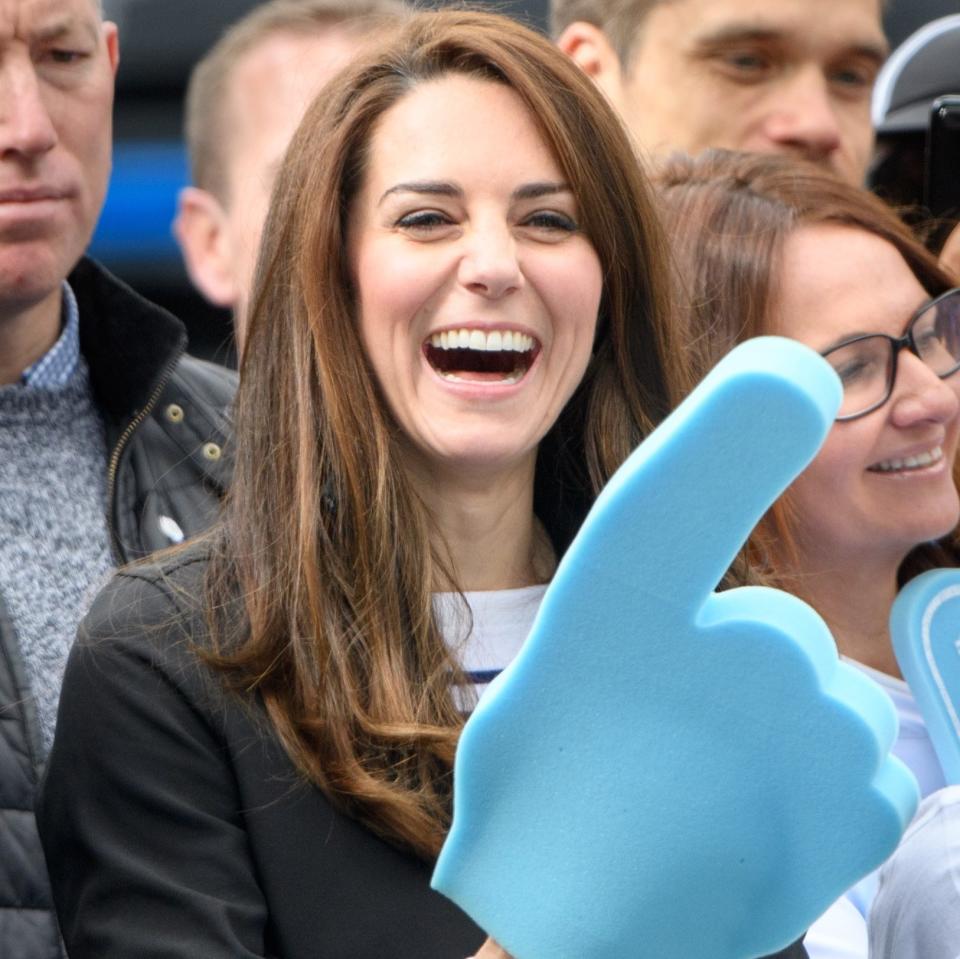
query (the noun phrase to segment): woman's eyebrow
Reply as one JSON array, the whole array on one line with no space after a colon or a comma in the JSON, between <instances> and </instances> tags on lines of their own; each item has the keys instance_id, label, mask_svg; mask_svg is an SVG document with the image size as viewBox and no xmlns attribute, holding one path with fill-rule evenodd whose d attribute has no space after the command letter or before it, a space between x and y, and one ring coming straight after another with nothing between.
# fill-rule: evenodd
<instances>
[{"instance_id":1,"label":"woman's eyebrow","mask_svg":"<svg viewBox=\"0 0 960 959\"><path fill-rule=\"evenodd\" d=\"M864 330L854 331L845 332L845 333L835 338L817 351L824 354L838 347L846 345L852 341L865 337L880 335L886 336L889 334L882 334L875 331L868 331Z\"/></svg>"},{"instance_id":2,"label":"woman's eyebrow","mask_svg":"<svg viewBox=\"0 0 960 959\"><path fill-rule=\"evenodd\" d=\"M462 197L464 192L461 187L454 183L445 181L410 181L396 184L385 191L378 202L378 206L390 195L398 193L413 193L452 197ZM511 194L511 200L536 199L545 196L571 192L570 187L563 182L537 181L518 186Z\"/></svg>"},{"instance_id":3,"label":"woman's eyebrow","mask_svg":"<svg viewBox=\"0 0 960 959\"><path fill-rule=\"evenodd\" d=\"M511 196L513 200L536 199L545 196L553 195L559 193L568 193L572 191L567 184L560 182L533 182L519 187L513 191Z\"/></svg>"},{"instance_id":4,"label":"woman's eyebrow","mask_svg":"<svg viewBox=\"0 0 960 959\"><path fill-rule=\"evenodd\" d=\"M399 183L391 187L384 192L378 202L378 206L389 196L396 193L415 193L453 197L463 196L463 190L454 183L442 181L413 181Z\"/></svg>"},{"instance_id":5,"label":"woman's eyebrow","mask_svg":"<svg viewBox=\"0 0 960 959\"><path fill-rule=\"evenodd\" d=\"M896 339L898 337L873 330L865 330L848 332L837 338L818 352L824 353L851 340L864 336L883 335ZM905 335L908 328L920 313L924 312L931 304L931 297L925 297L909 315L902 328L900 336Z\"/></svg>"}]
</instances>

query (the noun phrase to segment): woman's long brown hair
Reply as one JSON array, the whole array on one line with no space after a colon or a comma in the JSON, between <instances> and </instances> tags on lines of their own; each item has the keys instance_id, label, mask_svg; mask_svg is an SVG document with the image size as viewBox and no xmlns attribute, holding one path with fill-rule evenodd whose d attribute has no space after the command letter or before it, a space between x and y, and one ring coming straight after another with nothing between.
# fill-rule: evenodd
<instances>
[{"instance_id":1,"label":"woman's long brown hair","mask_svg":"<svg viewBox=\"0 0 960 959\"><path fill-rule=\"evenodd\" d=\"M673 388L685 394L735 345L754 336L776 333L775 307L783 244L791 232L806 224L835 223L865 230L893 244L931 298L953 286L951 279L889 206L865 190L848 185L813 164L781 156L746 154L715 150L694 158L677 154L661 164L654 177L661 214L673 244L675 278L690 365L679 371L690 378ZM802 572L797 570L796 530L800 519L792 509L789 492L780 498L754 532L728 575L726 585L764 583L803 593ZM952 543L919 545L907 558L900 570L901 583L925 569L957 563Z\"/></svg>"},{"instance_id":2,"label":"woman's long brown hair","mask_svg":"<svg viewBox=\"0 0 960 959\"><path fill-rule=\"evenodd\" d=\"M462 720L450 693L459 669L432 619L431 592L439 583L455 589L429 514L401 467L395 425L378 391L358 334L346 252L348 212L363 180L372 135L379 117L419 84L455 72L510 86L528 107L577 199L582 229L594 246L605 274L594 354L583 382L540 450L536 495L537 512L560 548L570 538L590 498L673 402L666 365L674 355L666 254L648 187L617 118L587 78L544 38L508 19L487 13L448 12L415 15L386 46L370 53L325 89L308 112L289 150L276 186L258 266L236 415L237 468L207 578L213 643L203 656L234 690L260 697L273 727L297 768L338 806L389 841L424 858L436 854L448 827L452 760Z\"/></svg>"}]
</instances>

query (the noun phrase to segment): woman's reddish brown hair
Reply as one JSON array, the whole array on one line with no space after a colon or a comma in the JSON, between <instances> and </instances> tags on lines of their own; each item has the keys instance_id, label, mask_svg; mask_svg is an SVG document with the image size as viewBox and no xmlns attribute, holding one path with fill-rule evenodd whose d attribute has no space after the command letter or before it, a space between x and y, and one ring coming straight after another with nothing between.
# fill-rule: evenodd
<instances>
[{"instance_id":1,"label":"woman's reddish brown hair","mask_svg":"<svg viewBox=\"0 0 960 959\"><path fill-rule=\"evenodd\" d=\"M688 342L686 380L673 386L685 394L735 345L754 336L776 333L777 281L785 239L796 229L811 224L836 223L868 231L894 245L931 298L953 286L952 280L888 205L865 190L851 186L816 165L786 157L713 150L694 158L678 154L663 162L654 176L660 211L673 244L675 282L680 301L684 340ZM794 515L788 492L778 500L755 530L728 577L728 585L763 582L803 593L802 579L796 569L795 530L800 518ZM953 543L924 544L913 551L900 569L902 582L924 569L956 563Z\"/></svg>"}]
</instances>

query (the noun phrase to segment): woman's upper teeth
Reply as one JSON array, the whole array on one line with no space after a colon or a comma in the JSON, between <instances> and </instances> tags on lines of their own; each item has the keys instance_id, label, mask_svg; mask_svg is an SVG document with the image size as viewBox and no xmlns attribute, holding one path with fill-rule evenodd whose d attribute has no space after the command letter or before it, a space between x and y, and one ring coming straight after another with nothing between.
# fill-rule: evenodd
<instances>
[{"instance_id":1,"label":"woman's upper teeth","mask_svg":"<svg viewBox=\"0 0 960 959\"><path fill-rule=\"evenodd\" d=\"M493 331L487 332L475 329L458 329L445 331L431 335L429 342L432 347L439 349L467 349L479 351L511 351L523 353L532 350L535 342L532 336L516 331Z\"/></svg>"},{"instance_id":2,"label":"woman's upper teeth","mask_svg":"<svg viewBox=\"0 0 960 959\"><path fill-rule=\"evenodd\" d=\"M871 469L886 472L924 467L940 460L943 456L942 448L938 446L929 451L903 458L895 458L878 463Z\"/></svg>"}]
</instances>

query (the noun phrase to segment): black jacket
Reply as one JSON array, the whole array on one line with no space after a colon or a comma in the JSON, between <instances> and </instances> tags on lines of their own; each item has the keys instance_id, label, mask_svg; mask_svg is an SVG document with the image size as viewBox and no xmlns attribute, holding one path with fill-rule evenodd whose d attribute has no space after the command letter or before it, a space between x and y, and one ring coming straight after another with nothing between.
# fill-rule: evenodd
<instances>
[{"instance_id":1,"label":"black jacket","mask_svg":"<svg viewBox=\"0 0 960 959\"><path fill-rule=\"evenodd\" d=\"M108 447L109 524L115 562L120 565L170 543L177 526L186 537L202 530L211 522L230 475L226 412L235 390L235 373L184 355L187 334L180 321L139 296L92 261L83 260L68 278L79 305L81 350L89 366L95 399L105 422ZM41 771L40 733L14 631L0 596L0 956L4 959L59 959L61 951L33 809L36 787Z\"/></svg>"},{"instance_id":2,"label":"black jacket","mask_svg":"<svg viewBox=\"0 0 960 959\"><path fill-rule=\"evenodd\" d=\"M273 733L260 702L227 693L223 684L197 657L195 648L206 646L207 629L202 603L205 556L197 545L164 564L143 565L120 573L96 599L71 653L61 701L60 726L36 808L53 881L56 902L71 959L463 959L480 947L485 935L456 906L429 888L430 865L397 850L330 805L319 789L304 783ZM798 942L774 959L804 959L806 952Z\"/></svg>"},{"instance_id":3,"label":"black jacket","mask_svg":"<svg viewBox=\"0 0 960 959\"><path fill-rule=\"evenodd\" d=\"M317 788L304 783L270 728L259 702L227 693L220 679L199 662L194 645L205 645L206 627L201 598L205 558L196 546L171 561L123 570L100 594L83 623L67 667L57 735L36 809L65 941L72 959L252 959L462 959L476 951L485 937L456 906L429 888L430 865L395 849L334 808Z\"/></svg>"}]
</instances>

